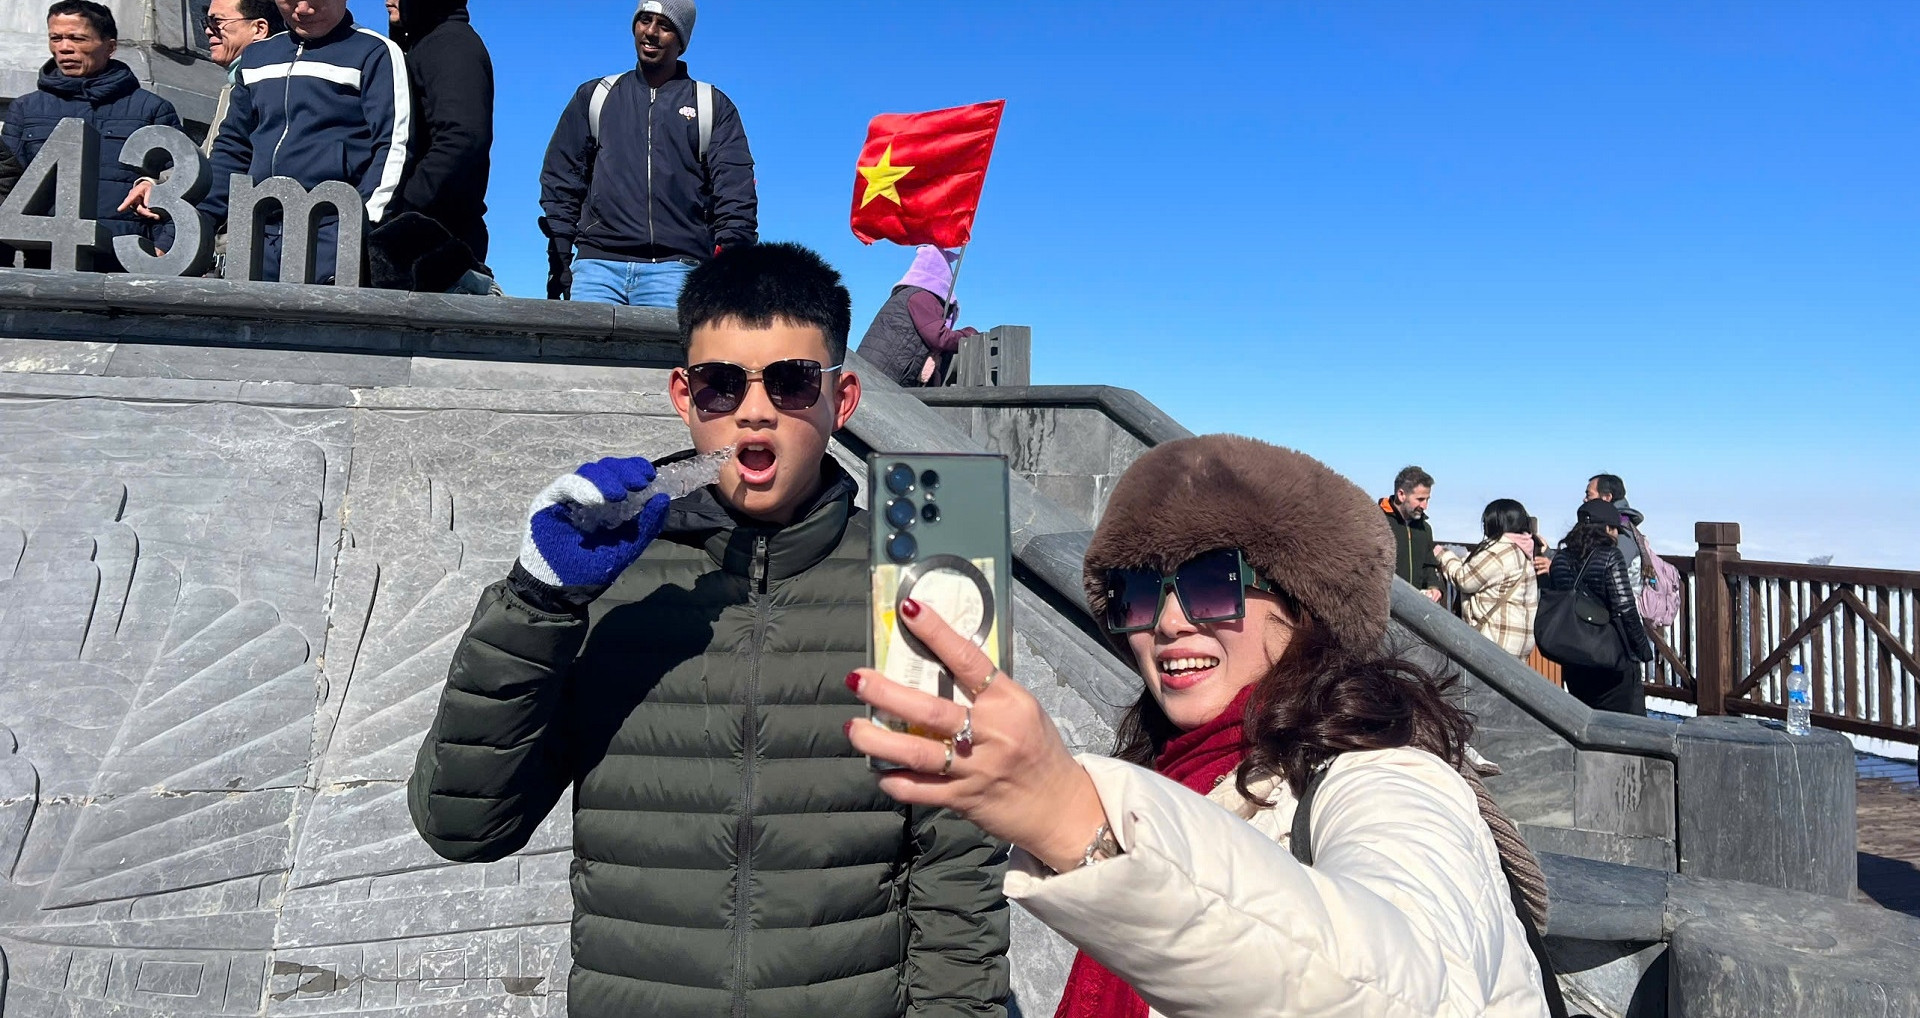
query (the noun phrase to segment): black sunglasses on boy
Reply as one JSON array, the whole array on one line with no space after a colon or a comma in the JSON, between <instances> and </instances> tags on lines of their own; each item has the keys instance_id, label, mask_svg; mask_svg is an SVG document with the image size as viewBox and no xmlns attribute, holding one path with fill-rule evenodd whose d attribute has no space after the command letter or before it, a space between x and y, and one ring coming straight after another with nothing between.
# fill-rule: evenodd
<instances>
[{"instance_id":1,"label":"black sunglasses on boy","mask_svg":"<svg viewBox=\"0 0 1920 1018\"><path fill-rule=\"evenodd\" d=\"M1232 621L1246 616L1245 591L1248 587L1278 593L1278 587L1258 575L1239 548L1226 548L1200 553L1167 574L1152 568L1108 569L1106 576L1106 610L1103 622L1110 633L1123 634L1150 630L1156 625L1169 589L1173 590L1188 621L1198 624Z\"/></svg>"},{"instance_id":2,"label":"black sunglasses on boy","mask_svg":"<svg viewBox=\"0 0 1920 1018\"><path fill-rule=\"evenodd\" d=\"M762 384L772 405L782 411L801 411L813 407L821 397L823 373L842 369L841 363L825 368L816 360L795 358L774 361L755 371L726 361L710 361L692 365L685 369L692 404L703 413L727 413L736 410L744 399L752 381L758 379Z\"/></svg>"}]
</instances>

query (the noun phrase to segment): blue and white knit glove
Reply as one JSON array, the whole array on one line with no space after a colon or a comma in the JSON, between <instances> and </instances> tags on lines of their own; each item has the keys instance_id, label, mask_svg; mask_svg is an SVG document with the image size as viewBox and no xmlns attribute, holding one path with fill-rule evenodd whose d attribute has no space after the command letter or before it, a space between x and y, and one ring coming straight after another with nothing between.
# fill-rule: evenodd
<instances>
[{"instance_id":1,"label":"blue and white knit glove","mask_svg":"<svg viewBox=\"0 0 1920 1018\"><path fill-rule=\"evenodd\" d=\"M538 581L556 587L606 587L633 562L664 527L670 497L664 493L654 495L636 517L609 529L583 530L572 521L574 507L600 507L625 500L632 494L643 490L655 479L655 467L643 457L609 458L586 464L554 481L533 502L519 557L521 566Z\"/></svg>"}]
</instances>

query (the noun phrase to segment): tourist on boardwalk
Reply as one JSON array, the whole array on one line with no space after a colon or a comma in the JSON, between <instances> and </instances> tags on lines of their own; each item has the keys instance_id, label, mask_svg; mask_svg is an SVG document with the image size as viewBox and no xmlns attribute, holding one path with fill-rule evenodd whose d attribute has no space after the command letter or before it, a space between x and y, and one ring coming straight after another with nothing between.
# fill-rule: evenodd
<instances>
[{"instance_id":1,"label":"tourist on boardwalk","mask_svg":"<svg viewBox=\"0 0 1920 1018\"><path fill-rule=\"evenodd\" d=\"M1591 501L1596 499L1610 503L1618 510L1620 519L1616 525L1618 529L1616 544L1625 563L1629 578L1639 575L1642 551L1632 532L1644 521L1644 515L1629 505L1623 480L1619 476L1611 474L1598 474L1590 478L1585 493L1585 500Z\"/></svg>"},{"instance_id":2,"label":"tourist on boardwalk","mask_svg":"<svg viewBox=\"0 0 1920 1018\"><path fill-rule=\"evenodd\" d=\"M290 31L247 46L240 59L226 117L219 123L211 161L211 188L199 208L221 227L228 221L230 175L242 172L256 184L274 176L291 177L308 190L327 180L343 180L360 192L369 222L379 224L387 215L401 181L411 129L412 105L404 58L393 40L355 25L344 0L277 0ZM333 281L339 219L329 211L317 223L315 260L310 270L316 283ZM276 206L270 205L263 213L262 273L265 279L278 279L283 222Z\"/></svg>"},{"instance_id":3,"label":"tourist on boardwalk","mask_svg":"<svg viewBox=\"0 0 1920 1018\"><path fill-rule=\"evenodd\" d=\"M1433 483L1432 476L1418 466L1407 466L1396 475L1393 495L1380 499L1378 506L1390 524L1396 551L1394 572L1437 603L1443 598L1443 576L1434 553L1434 542L1430 525L1426 516Z\"/></svg>"},{"instance_id":4,"label":"tourist on boardwalk","mask_svg":"<svg viewBox=\"0 0 1920 1018\"><path fill-rule=\"evenodd\" d=\"M94 247L94 268L99 271L123 271L110 240L124 235L145 237L162 248L172 240L171 226L149 223L121 206L140 174L119 161L126 140L136 129L155 124L178 128L183 125L171 103L143 87L128 65L112 58L118 38L116 21L107 6L87 0L60 0L48 7L47 24L51 58L41 69L37 90L17 98L7 107L0 139L23 166L31 163L62 119L74 117L84 120L99 134L98 186L92 215L98 220L107 241ZM48 264L45 252L28 252L30 267L44 267Z\"/></svg>"},{"instance_id":5,"label":"tourist on boardwalk","mask_svg":"<svg viewBox=\"0 0 1920 1018\"><path fill-rule=\"evenodd\" d=\"M491 269L485 265L489 239L484 219L493 139L494 74L486 44L470 24L466 0L387 0L389 34L405 53L413 104L413 129L406 170L388 221L368 236L370 281L375 286L436 292L499 294Z\"/></svg>"},{"instance_id":6,"label":"tourist on boardwalk","mask_svg":"<svg viewBox=\"0 0 1920 1018\"><path fill-rule=\"evenodd\" d=\"M642 0L632 23L638 69L581 84L562 114L547 149L541 177L541 229L549 239L548 297L621 304L672 307L688 272L724 249L753 243L757 236L757 202L752 157L738 110L721 90L693 80L680 57L691 42L696 14L694 0Z\"/></svg>"},{"instance_id":7,"label":"tourist on boardwalk","mask_svg":"<svg viewBox=\"0 0 1920 1018\"><path fill-rule=\"evenodd\" d=\"M1653 651L1635 602L1635 592L1616 542L1620 531L1620 514L1614 503L1595 498L1580 506L1575 525L1561 542L1544 585L1546 590L1583 590L1607 608L1615 628L1632 662L1652 661ZM1637 664L1617 670L1562 663L1563 686L1583 702L1596 709L1646 715L1644 689Z\"/></svg>"},{"instance_id":8,"label":"tourist on boardwalk","mask_svg":"<svg viewBox=\"0 0 1920 1018\"><path fill-rule=\"evenodd\" d=\"M1482 510L1483 540L1463 558L1444 545L1434 546L1440 570L1465 598L1461 616L1473 627L1510 654L1525 660L1534 648L1533 625L1538 603L1538 580L1532 562L1536 549L1530 516L1520 501L1496 498Z\"/></svg>"},{"instance_id":9,"label":"tourist on boardwalk","mask_svg":"<svg viewBox=\"0 0 1920 1018\"><path fill-rule=\"evenodd\" d=\"M854 506L856 483L827 451L830 436L856 411L861 383L843 369L851 301L837 274L809 250L782 244L731 249L691 274L678 310L687 363L673 371L668 388L699 452L736 448L718 482L674 501L657 494L631 522L583 534L560 503L623 500L656 476L646 459L604 459L561 478L535 501L512 575L488 588L454 654L445 690L408 789L413 819L429 846L450 860L490 862L522 849L562 793L573 790L574 918L569 1010L575 1016L1001 1016L1008 985L1004 850L972 824L945 811L893 804L842 735L842 724L865 712L842 680L864 658L867 636L869 516Z\"/></svg>"},{"instance_id":10,"label":"tourist on boardwalk","mask_svg":"<svg viewBox=\"0 0 1920 1018\"><path fill-rule=\"evenodd\" d=\"M957 329L958 302L949 300L953 288L956 254L931 245L918 246L910 268L893 289L867 331L857 351L877 372L904 386L939 386L961 339L978 334L972 327Z\"/></svg>"},{"instance_id":11,"label":"tourist on boardwalk","mask_svg":"<svg viewBox=\"0 0 1920 1018\"><path fill-rule=\"evenodd\" d=\"M1121 722L1117 759L1070 754L1040 703L928 609L902 605L907 627L938 654L975 701L971 709L897 685L866 668L849 677L863 700L933 732L955 733L945 743L855 721L849 728L854 747L915 771L880 777L879 786L905 802L950 807L1018 846L1006 894L1080 947L1058 1014L1082 1016L1314 1016L1547 1015L1546 990L1525 926L1545 916L1544 879L1513 824L1497 811L1465 760L1471 719L1449 698L1451 684L1384 652L1394 544L1364 491L1307 456L1250 439L1218 435L1165 443L1140 457L1120 479L1086 554L1084 576L1091 608L1142 673L1146 689Z\"/></svg>"},{"instance_id":12,"label":"tourist on boardwalk","mask_svg":"<svg viewBox=\"0 0 1920 1018\"><path fill-rule=\"evenodd\" d=\"M212 0L202 26L207 40L209 57L219 66L227 70L227 77L217 97L214 114L202 146L203 152L210 157L218 135L217 126L226 118L237 76L239 58L247 47L286 29L274 0ZM118 208L123 211L132 210L142 218L159 221L162 214L146 204L157 179L141 177ZM215 266L223 264L226 251L226 234L222 232L216 235L214 244Z\"/></svg>"}]
</instances>

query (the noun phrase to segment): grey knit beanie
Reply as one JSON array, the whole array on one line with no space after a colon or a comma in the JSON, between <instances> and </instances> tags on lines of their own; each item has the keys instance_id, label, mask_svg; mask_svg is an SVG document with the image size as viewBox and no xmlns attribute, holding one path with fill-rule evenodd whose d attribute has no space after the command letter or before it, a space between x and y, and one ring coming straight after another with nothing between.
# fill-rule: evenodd
<instances>
[{"instance_id":1,"label":"grey knit beanie","mask_svg":"<svg viewBox=\"0 0 1920 1018\"><path fill-rule=\"evenodd\" d=\"M636 21L641 14L650 13L662 15L673 24L680 39L683 52L689 47L697 13L694 0L641 0L637 7L634 17Z\"/></svg>"}]
</instances>

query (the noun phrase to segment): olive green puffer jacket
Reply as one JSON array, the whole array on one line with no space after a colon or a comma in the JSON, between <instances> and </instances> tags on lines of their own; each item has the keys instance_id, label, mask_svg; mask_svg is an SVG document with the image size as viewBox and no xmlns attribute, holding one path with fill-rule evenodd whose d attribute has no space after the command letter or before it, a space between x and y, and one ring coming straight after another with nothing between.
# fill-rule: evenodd
<instances>
[{"instance_id":1,"label":"olive green puffer jacket","mask_svg":"<svg viewBox=\"0 0 1920 1018\"><path fill-rule=\"evenodd\" d=\"M674 503L666 532L603 594L577 612L543 613L505 581L487 589L455 654L443 698L408 791L416 827L438 854L459 861L495 860L522 847L568 785L574 790L573 951L568 1010L574 1016L797 1016L1004 1015L1008 920L1001 888L1005 852L975 827L947 813L900 806L879 792L863 757L854 756L841 728L863 711L843 681L864 660L867 618L867 516L852 507L852 480L828 459L826 486L813 508L788 527L765 529L735 519L705 490Z\"/></svg>"}]
</instances>

